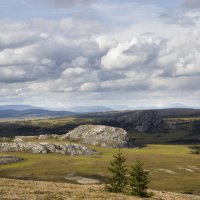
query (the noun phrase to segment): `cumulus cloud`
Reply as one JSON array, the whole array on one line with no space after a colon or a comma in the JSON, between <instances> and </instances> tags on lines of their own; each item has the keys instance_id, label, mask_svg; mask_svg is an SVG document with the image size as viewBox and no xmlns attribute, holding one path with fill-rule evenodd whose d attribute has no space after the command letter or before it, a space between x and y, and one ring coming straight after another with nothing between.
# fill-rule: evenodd
<instances>
[{"instance_id":1,"label":"cumulus cloud","mask_svg":"<svg viewBox=\"0 0 200 200\"><path fill-rule=\"evenodd\" d=\"M199 65L200 63L200 55L199 51L200 47L200 39L199 41L200 32L197 30L193 31L188 33L189 34L180 35L179 37L175 37L168 41L165 47L160 50L159 54L158 59L157 61L159 66L163 67L162 71L162 75L167 76L190 76L195 75L200 73Z\"/></svg>"},{"instance_id":2,"label":"cumulus cloud","mask_svg":"<svg viewBox=\"0 0 200 200\"><path fill-rule=\"evenodd\" d=\"M97 84L90 82L92 83L89 82L87 83L85 83L80 86L80 91L85 92L91 91L95 91L98 87Z\"/></svg>"},{"instance_id":3,"label":"cumulus cloud","mask_svg":"<svg viewBox=\"0 0 200 200\"><path fill-rule=\"evenodd\" d=\"M66 102L77 103L74 101L92 104L102 104L123 102L130 105L139 102L145 105L145 98L149 103L156 102L165 104L176 99L178 101L184 99L189 102L194 101L187 96L192 90L194 99L198 99L200 96L197 85L200 75L200 43L199 20L198 15L187 11L183 14L177 13L169 13L165 16L158 15L155 21L147 18L141 22L138 16L134 16L134 24L132 24L128 14L123 19L128 22L126 27L119 23L113 23L114 17L118 18L112 9L112 17L108 24L95 19L80 19L69 17L54 20L46 19L34 19L27 22L17 21L0 20L0 98L1 102L13 103L20 102L38 104L44 101L44 106L49 105L66 105ZM105 5L101 4L97 9L94 4L91 8L99 12ZM140 9L146 10L151 13L154 9L140 6ZM81 1L73 2L83 4L89 2ZM126 3L125 7L136 5ZM116 4L116 9L120 8L120 4ZM110 21L115 25L110 27ZM70 5L73 1L66 1ZM154 13L152 18L155 19ZM58 2L62 5L62 1ZM182 16L184 20L181 21Z\"/></svg>"},{"instance_id":4,"label":"cumulus cloud","mask_svg":"<svg viewBox=\"0 0 200 200\"><path fill-rule=\"evenodd\" d=\"M156 58L152 57L156 56L156 52L160 45L160 40L155 38L149 37L146 38L135 38L129 42L123 43L118 44L117 46L109 50L107 54L102 59L102 67L106 69L121 69L132 68L132 69L141 65L142 64L150 64L151 60Z\"/></svg>"}]
</instances>

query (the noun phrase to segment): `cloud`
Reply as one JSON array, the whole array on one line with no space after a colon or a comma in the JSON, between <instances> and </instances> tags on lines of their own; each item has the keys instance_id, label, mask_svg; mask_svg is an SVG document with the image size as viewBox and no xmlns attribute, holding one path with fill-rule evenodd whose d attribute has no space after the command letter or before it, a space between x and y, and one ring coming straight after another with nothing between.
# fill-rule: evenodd
<instances>
[{"instance_id":1,"label":"cloud","mask_svg":"<svg viewBox=\"0 0 200 200\"><path fill-rule=\"evenodd\" d=\"M93 83L87 82L89 83L85 83L80 86L80 91L85 92L91 91L95 91L98 87L95 83Z\"/></svg>"},{"instance_id":2,"label":"cloud","mask_svg":"<svg viewBox=\"0 0 200 200\"><path fill-rule=\"evenodd\" d=\"M88 4L92 2L91 0L48 0L49 2L50 3L55 6L57 7L61 7L61 8L70 6L78 4L83 5L84 5Z\"/></svg>"},{"instance_id":3,"label":"cloud","mask_svg":"<svg viewBox=\"0 0 200 200\"><path fill-rule=\"evenodd\" d=\"M12 83L20 82L24 82L29 80L26 77L26 72L22 69L14 67L2 67L4 68L0 68L0 82L14 82Z\"/></svg>"},{"instance_id":4,"label":"cloud","mask_svg":"<svg viewBox=\"0 0 200 200\"><path fill-rule=\"evenodd\" d=\"M184 13L168 12L161 10L156 14L158 8L146 6L128 2L112 4L113 8L104 2L91 5L90 9L96 14L101 13L99 18L87 18L65 17L61 19L36 19L25 21L16 21L0 20L0 101L9 103L29 103L39 105L42 101L45 106L52 106L61 105L66 106L66 102L73 104L81 103L86 104L117 104L122 102L130 105L139 103L144 104L147 98L149 104L153 103L168 104L174 99L178 100L184 100L189 102L198 101L200 96L198 87L200 72L199 68L200 62L200 39L198 12L183 11ZM138 14L142 12L148 13L148 17ZM192 90L194 100L189 95ZM130 12L134 7L136 14ZM104 16L102 12L107 5ZM88 3L83 0L77 3ZM123 11L122 16L117 14ZM125 8L129 10L124 14ZM68 1L69 6L73 1ZM120 10L120 4L124 9ZM166 13L165 17L160 15Z\"/></svg>"},{"instance_id":5,"label":"cloud","mask_svg":"<svg viewBox=\"0 0 200 200\"><path fill-rule=\"evenodd\" d=\"M180 35L179 37L175 37L168 41L165 48L162 48L160 52L159 53L157 63L158 61L158 65L162 67L162 75L165 76L190 76L195 75L200 73L199 65L200 63L200 55L199 51L200 47L200 42L199 38L200 34L199 30L195 30L186 34Z\"/></svg>"},{"instance_id":6,"label":"cloud","mask_svg":"<svg viewBox=\"0 0 200 200\"><path fill-rule=\"evenodd\" d=\"M64 70L62 74L65 76L69 76L80 75L84 73L86 71L82 68L66 68L68 69Z\"/></svg>"},{"instance_id":7,"label":"cloud","mask_svg":"<svg viewBox=\"0 0 200 200\"><path fill-rule=\"evenodd\" d=\"M184 5L189 8L193 8L196 9L200 8L200 1L198 0L184 0Z\"/></svg>"},{"instance_id":8,"label":"cloud","mask_svg":"<svg viewBox=\"0 0 200 200\"><path fill-rule=\"evenodd\" d=\"M116 69L124 69L131 68L133 69L145 64L150 64L152 59L156 59L153 57L156 56L156 52L160 45L160 43L159 39L150 37L146 37L148 38L135 38L133 39L129 42L124 43L120 43L115 47L109 50L107 54L102 59L102 67L109 70Z\"/></svg>"}]
</instances>

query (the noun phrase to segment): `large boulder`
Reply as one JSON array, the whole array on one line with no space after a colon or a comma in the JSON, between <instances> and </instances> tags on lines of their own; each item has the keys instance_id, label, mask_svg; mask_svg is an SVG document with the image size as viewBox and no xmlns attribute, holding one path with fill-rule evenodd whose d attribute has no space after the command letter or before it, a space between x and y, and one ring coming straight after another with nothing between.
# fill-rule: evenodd
<instances>
[{"instance_id":1,"label":"large boulder","mask_svg":"<svg viewBox=\"0 0 200 200\"><path fill-rule=\"evenodd\" d=\"M127 147L130 142L128 139L126 131L120 128L111 127L107 126L97 125L82 125L78 127L61 137L62 140L67 139L74 141L80 142L81 143L95 145L105 147L119 148L123 147Z\"/></svg>"}]
</instances>

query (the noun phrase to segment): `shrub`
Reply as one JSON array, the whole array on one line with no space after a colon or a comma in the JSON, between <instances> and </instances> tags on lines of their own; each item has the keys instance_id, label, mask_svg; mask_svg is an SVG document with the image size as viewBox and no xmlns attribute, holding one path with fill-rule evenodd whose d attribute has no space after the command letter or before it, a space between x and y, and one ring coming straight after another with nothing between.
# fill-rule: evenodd
<instances>
[{"instance_id":1,"label":"shrub","mask_svg":"<svg viewBox=\"0 0 200 200\"><path fill-rule=\"evenodd\" d=\"M149 172L144 170L143 166L144 164L144 163L138 160L134 166L131 166L129 182L130 190L131 190L131 194L135 196L145 197L149 197L152 196L152 193L149 193L145 190L148 189L148 185L150 181L149 176Z\"/></svg>"},{"instance_id":2,"label":"shrub","mask_svg":"<svg viewBox=\"0 0 200 200\"><path fill-rule=\"evenodd\" d=\"M127 184L127 176L126 178L127 172L127 167L125 163L126 159L122 154L120 150L119 150L117 154L113 156L114 158L114 160L110 162L108 169L112 174L112 175L109 179L108 183L105 187L106 190L110 192L119 193L124 192L124 190Z\"/></svg>"}]
</instances>

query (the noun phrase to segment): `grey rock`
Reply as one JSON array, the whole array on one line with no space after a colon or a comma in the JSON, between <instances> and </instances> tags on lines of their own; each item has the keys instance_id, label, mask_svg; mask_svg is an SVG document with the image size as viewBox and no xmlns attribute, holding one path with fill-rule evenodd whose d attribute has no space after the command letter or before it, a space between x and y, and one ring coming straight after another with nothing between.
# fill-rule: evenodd
<instances>
[{"instance_id":1,"label":"grey rock","mask_svg":"<svg viewBox=\"0 0 200 200\"><path fill-rule=\"evenodd\" d=\"M127 147L128 143L128 141L127 132L124 130L120 128L111 127L107 126L97 125L82 125L69 132L60 138L61 139L63 140L68 139L73 141L77 141L82 143L85 144L98 145L96 146L109 147L116 148Z\"/></svg>"},{"instance_id":2,"label":"grey rock","mask_svg":"<svg viewBox=\"0 0 200 200\"><path fill-rule=\"evenodd\" d=\"M19 143L20 142L16 142L12 143L0 143L0 152L26 152L30 153L39 154L55 153L67 155L88 155L86 156L92 155L97 153L93 150L85 146L78 144L70 144L72 143L66 144L57 144L39 143L34 143L26 142L28 143L23 142Z\"/></svg>"},{"instance_id":3,"label":"grey rock","mask_svg":"<svg viewBox=\"0 0 200 200\"><path fill-rule=\"evenodd\" d=\"M139 132L147 132L158 131L161 126L163 127L164 123L164 122L157 112L152 110L146 110L144 111L137 111L133 113L126 115L121 116L115 119L116 122L123 127L126 127L127 129L132 128L138 131Z\"/></svg>"},{"instance_id":4,"label":"grey rock","mask_svg":"<svg viewBox=\"0 0 200 200\"><path fill-rule=\"evenodd\" d=\"M12 156L0 156L0 165L12 163L18 162L23 160L23 159L18 157Z\"/></svg>"}]
</instances>

